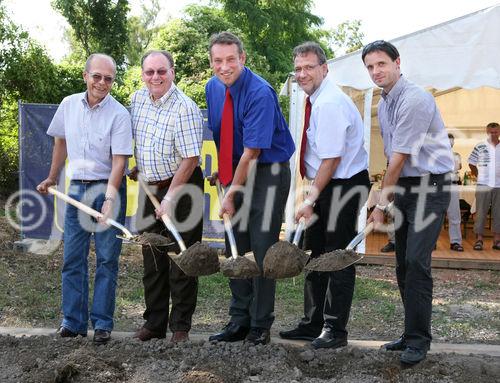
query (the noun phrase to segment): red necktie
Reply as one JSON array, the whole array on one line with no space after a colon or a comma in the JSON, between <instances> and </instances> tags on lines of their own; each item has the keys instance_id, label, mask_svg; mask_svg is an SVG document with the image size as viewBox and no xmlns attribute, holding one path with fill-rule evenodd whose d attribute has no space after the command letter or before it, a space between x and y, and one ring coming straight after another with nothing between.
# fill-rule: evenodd
<instances>
[{"instance_id":1,"label":"red necktie","mask_svg":"<svg viewBox=\"0 0 500 383\"><path fill-rule=\"evenodd\" d=\"M221 126L219 156L218 160L219 162L219 173L218 177L221 183L225 186L231 182L233 175L233 121L233 101L228 87L226 93L225 100L223 108Z\"/></svg>"},{"instance_id":2,"label":"red necktie","mask_svg":"<svg viewBox=\"0 0 500 383\"><path fill-rule=\"evenodd\" d=\"M305 113L304 120L304 124L302 137L300 149L300 160L299 164L300 168L300 174L303 179L306 173L305 164L304 160L307 143L307 134L306 132L309 126L310 117L311 113L311 104L309 96L306 99Z\"/></svg>"}]
</instances>

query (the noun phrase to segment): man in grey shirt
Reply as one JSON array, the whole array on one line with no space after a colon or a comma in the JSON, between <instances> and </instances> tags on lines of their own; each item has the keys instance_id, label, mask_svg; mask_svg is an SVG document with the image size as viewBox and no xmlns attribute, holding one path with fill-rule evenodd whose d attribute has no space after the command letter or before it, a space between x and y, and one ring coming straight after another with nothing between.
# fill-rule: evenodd
<instances>
[{"instance_id":1,"label":"man in grey shirt","mask_svg":"<svg viewBox=\"0 0 500 383\"><path fill-rule=\"evenodd\" d=\"M431 255L440 233L446 211L450 201L450 173L454 166L451 148L444 125L432 95L409 81L401 75L399 53L394 45L382 40L378 40L365 46L362 53L362 59L374 83L382 89L382 98L378 107L378 117L384 145L384 151L389 163L383 180L380 200L367 222L375 222L376 227L382 225L389 201L394 200L395 205L396 251L396 272L398 284L405 310L404 331L400 338L383 346L388 351L403 351L399 360L404 364L413 365L423 360L430 347L431 337L432 289L433 284L431 272Z\"/></svg>"}]
</instances>

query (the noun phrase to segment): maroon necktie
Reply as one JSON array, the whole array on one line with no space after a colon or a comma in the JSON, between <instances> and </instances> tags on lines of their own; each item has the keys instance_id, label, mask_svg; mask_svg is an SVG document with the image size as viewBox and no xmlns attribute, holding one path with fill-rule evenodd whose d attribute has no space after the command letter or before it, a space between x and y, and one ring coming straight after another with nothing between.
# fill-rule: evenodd
<instances>
[{"instance_id":1,"label":"maroon necktie","mask_svg":"<svg viewBox=\"0 0 500 383\"><path fill-rule=\"evenodd\" d=\"M311 104L309 96L306 99L304 122L303 132L301 141L300 152L300 160L299 164L300 168L300 174L303 179L306 173L305 164L304 158L307 144L307 134L306 132L309 126L309 122L311 113Z\"/></svg>"},{"instance_id":2,"label":"maroon necktie","mask_svg":"<svg viewBox=\"0 0 500 383\"><path fill-rule=\"evenodd\" d=\"M226 186L231 182L233 175L233 160L232 156L233 152L233 101L228 87L227 89L222 114L220 138L219 159L218 157L219 165L219 173L218 177L222 185Z\"/></svg>"}]
</instances>

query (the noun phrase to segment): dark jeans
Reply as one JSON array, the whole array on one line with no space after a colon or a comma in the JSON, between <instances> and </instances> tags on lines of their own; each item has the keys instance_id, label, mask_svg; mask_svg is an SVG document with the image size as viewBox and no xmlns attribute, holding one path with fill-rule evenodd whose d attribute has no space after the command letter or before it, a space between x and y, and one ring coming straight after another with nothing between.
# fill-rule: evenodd
<instances>
[{"instance_id":1,"label":"dark jeans","mask_svg":"<svg viewBox=\"0 0 500 383\"><path fill-rule=\"evenodd\" d=\"M311 258L315 258L326 252L344 248L357 235L356 226L359 213L367 198L370 184L367 170L365 170L348 179L332 179L319 196L314 207L314 212L319 218L306 230L305 239L305 247L312 250ZM324 326L332 329L335 336L341 338L347 337L346 327L349 317L355 283L355 266L352 265L342 270L331 272L319 272L309 271L305 273L304 296L304 317L299 324L299 328L313 336L317 336ZM336 189L340 191L340 199L355 188L361 192L353 194L342 207L331 201ZM338 217L334 226L329 222L334 216Z\"/></svg>"},{"instance_id":2,"label":"dark jeans","mask_svg":"<svg viewBox=\"0 0 500 383\"><path fill-rule=\"evenodd\" d=\"M450 181L445 179L445 175L431 175L429 179L429 185L437 189L427 195L425 205L417 206L418 194L410 192L412 186L420 185L422 177L404 177L399 179L398 185L404 188L404 194L395 194L395 202L396 214L395 218L396 236L395 248L396 252L396 272L398 284L405 311L405 326L404 335L408 345L418 348L428 350L431 342L431 322L433 282L431 272L431 255L438 238L450 200ZM422 220L427 221L431 213L435 215L433 220L423 225L418 221Z\"/></svg>"},{"instance_id":3,"label":"dark jeans","mask_svg":"<svg viewBox=\"0 0 500 383\"><path fill-rule=\"evenodd\" d=\"M251 200L248 204L244 203L241 192L235 195L235 207L238 213L243 209L248 213L248 222L240 222L233 227L238 253L242 255L249 251L253 252L258 266L262 269L264 256L269 247L278 241L284 213L285 206L290 186L290 169L288 163L258 164L256 170L255 181ZM256 327L269 329L272 325L274 318L275 280L262 277L256 277L249 279L230 279L229 283L232 294L229 312L231 321L245 327ZM226 235L226 243L227 255L230 256L229 245ZM267 198L268 194L272 194L274 189L274 198ZM267 228L262 226L267 220L269 224Z\"/></svg>"},{"instance_id":4,"label":"dark jeans","mask_svg":"<svg viewBox=\"0 0 500 383\"><path fill-rule=\"evenodd\" d=\"M146 321L143 327L156 332L165 333L168 325L171 331L187 331L191 330L192 317L197 303L198 281L196 277L186 276L182 271L169 257L166 247L142 246L144 270L143 282L146 307L143 317ZM175 210L175 216L178 222L183 222L190 213L192 202L190 196L184 195L179 201ZM201 218L199 223L191 230L180 233L187 247L202 239L203 222ZM144 214L145 218L153 216L155 208L143 191L141 190L139 197L139 202L145 203ZM195 185L203 190L203 177L201 167L196 167L188 183ZM156 220L154 224L141 231L165 234L169 233L162 220ZM156 190L156 196L160 202L167 192L168 188ZM172 310L169 316L169 303L172 298ZM180 248L175 246L177 254Z\"/></svg>"}]
</instances>

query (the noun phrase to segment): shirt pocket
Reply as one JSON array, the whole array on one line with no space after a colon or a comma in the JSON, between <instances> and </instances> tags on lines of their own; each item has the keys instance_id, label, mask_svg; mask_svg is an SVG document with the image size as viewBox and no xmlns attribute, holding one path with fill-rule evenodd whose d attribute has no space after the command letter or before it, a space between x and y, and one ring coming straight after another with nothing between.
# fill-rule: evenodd
<instances>
[{"instance_id":1,"label":"shirt pocket","mask_svg":"<svg viewBox=\"0 0 500 383\"><path fill-rule=\"evenodd\" d=\"M97 159L103 162L109 161L111 158L111 136L109 131L105 132L100 131L94 133L92 138L90 136L90 146L92 150L92 155Z\"/></svg>"}]
</instances>

